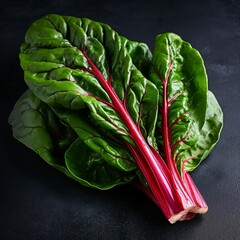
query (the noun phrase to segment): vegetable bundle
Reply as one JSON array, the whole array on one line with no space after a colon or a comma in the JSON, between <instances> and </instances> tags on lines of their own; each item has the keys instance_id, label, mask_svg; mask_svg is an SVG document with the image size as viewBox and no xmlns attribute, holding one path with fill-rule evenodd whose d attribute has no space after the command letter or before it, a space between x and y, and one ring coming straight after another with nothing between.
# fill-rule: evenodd
<instances>
[{"instance_id":1,"label":"vegetable bundle","mask_svg":"<svg viewBox=\"0 0 240 240\"><path fill-rule=\"evenodd\" d=\"M121 184L132 183L149 196L159 207L167 219L172 223L181 220L191 219L197 213L205 213L208 207L189 174L206 158L219 139L223 120L222 111L213 94L208 90L206 73L203 61L198 51L174 33L159 34L155 40L155 46L152 54L146 44L131 41L119 35L107 25L84 18L79 18L50 14L34 22L27 31L24 42L21 47L20 59L25 81L29 88L18 100L9 118L13 131L14 137L36 152L49 164L85 186L100 189L108 189Z\"/></svg>"}]
</instances>

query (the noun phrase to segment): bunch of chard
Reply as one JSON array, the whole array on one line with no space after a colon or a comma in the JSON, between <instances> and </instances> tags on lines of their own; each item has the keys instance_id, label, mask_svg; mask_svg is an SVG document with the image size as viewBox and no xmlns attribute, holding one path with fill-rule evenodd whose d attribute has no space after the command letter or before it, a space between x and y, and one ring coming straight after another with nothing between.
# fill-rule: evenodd
<instances>
[{"instance_id":1,"label":"bunch of chard","mask_svg":"<svg viewBox=\"0 0 240 240\"><path fill-rule=\"evenodd\" d=\"M34 22L27 31L24 42L21 47L20 59L25 81L29 88L18 100L10 116L14 137L39 154L46 162L85 186L100 189L108 189L121 184L132 183L149 196L159 207L167 219L172 223L181 220L191 219L197 213L205 213L208 209L207 205L188 172L194 170L207 156L218 141L222 126L223 118L221 109L213 94L208 89L206 70L199 52L177 35L172 33L158 34L152 54L146 44L131 41L119 35L107 25L84 18L79 18L50 14Z\"/></svg>"}]
</instances>

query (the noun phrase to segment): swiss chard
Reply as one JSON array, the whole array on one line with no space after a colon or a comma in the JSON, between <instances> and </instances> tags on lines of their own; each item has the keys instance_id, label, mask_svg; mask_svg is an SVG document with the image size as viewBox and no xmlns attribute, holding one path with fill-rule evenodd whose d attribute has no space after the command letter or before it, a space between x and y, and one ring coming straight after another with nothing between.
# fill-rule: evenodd
<instances>
[{"instance_id":1,"label":"swiss chard","mask_svg":"<svg viewBox=\"0 0 240 240\"><path fill-rule=\"evenodd\" d=\"M162 210L167 219L172 223L191 218L197 213L207 212L207 205L187 172L192 170L206 157L218 140L222 125L222 112L212 93L208 91L206 74L202 59L198 52L176 35L169 33L157 36L153 57L145 44L137 43L120 36L107 25L89 20L56 15L48 15L34 22L26 34L25 41L21 48L20 58L26 83L30 89L17 103L10 118L15 137L37 152L51 165L57 166L59 161L54 165L44 153L49 148L48 154L52 160L53 137L62 140L62 133L59 129L64 128L68 137L64 148L65 154L60 156L60 170L84 185L102 189L106 189L130 181L138 175L140 180L137 184ZM26 124L35 122L35 118L40 120L39 125ZM60 135L51 134L56 127ZM50 114L54 122L48 121ZM38 109L32 115L32 109ZM44 135L38 129L44 129ZM43 114L39 109L45 109ZM31 116L26 119L25 114Z\"/></svg>"}]
</instances>

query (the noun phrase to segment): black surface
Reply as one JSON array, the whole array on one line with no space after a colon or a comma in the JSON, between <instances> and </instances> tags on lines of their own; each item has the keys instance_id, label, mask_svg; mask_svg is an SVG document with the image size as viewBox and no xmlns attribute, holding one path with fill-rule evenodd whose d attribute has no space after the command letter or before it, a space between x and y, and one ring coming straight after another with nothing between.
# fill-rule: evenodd
<instances>
[{"instance_id":1,"label":"black surface","mask_svg":"<svg viewBox=\"0 0 240 240\"><path fill-rule=\"evenodd\" d=\"M240 1L153 1L149 0L141 1L75 1L71 0L45 1L16 1L2 0L0 4L1 48L0 62L1 76L0 88L1 124L0 145L1 149L0 198L0 239L107 239L121 240L126 239L138 240L149 239L182 239L186 240L209 239L240 239L240 173L239 169L240 155L240 113L239 109L240 91ZM126 186L103 192L85 188L74 182L44 163L39 157L12 138L7 119L14 103L26 88L18 59L19 47L24 37L25 32L30 24L47 13L55 13L80 17L86 17L107 23L121 34L131 39L146 42L152 48L154 36L159 33L170 31L177 33L199 50L204 58L209 78L209 88L214 92L220 103L224 112L224 120L225 124L220 142L209 157L193 174L193 178L204 196L209 206L209 211L206 215L197 217L191 221L181 222L171 225L166 221L157 207L146 197L134 189Z\"/></svg>"}]
</instances>

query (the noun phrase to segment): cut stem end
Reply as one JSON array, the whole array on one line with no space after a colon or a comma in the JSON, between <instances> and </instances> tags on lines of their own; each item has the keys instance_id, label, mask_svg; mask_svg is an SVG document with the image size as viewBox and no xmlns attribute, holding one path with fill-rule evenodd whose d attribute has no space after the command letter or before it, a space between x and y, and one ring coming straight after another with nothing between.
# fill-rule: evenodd
<instances>
[{"instance_id":1,"label":"cut stem end","mask_svg":"<svg viewBox=\"0 0 240 240\"><path fill-rule=\"evenodd\" d=\"M197 214L203 214L207 212L208 211L208 207L202 207L194 206L179 212L179 213L172 215L171 218L168 219L168 221L172 224L176 223L178 221L183 221L191 219Z\"/></svg>"}]
</instances>

